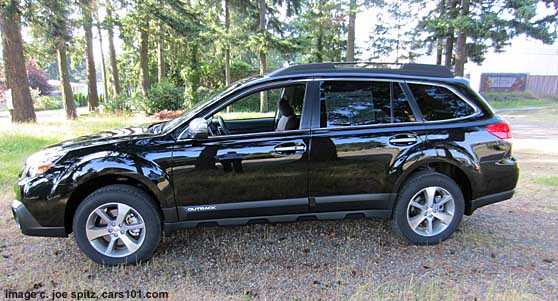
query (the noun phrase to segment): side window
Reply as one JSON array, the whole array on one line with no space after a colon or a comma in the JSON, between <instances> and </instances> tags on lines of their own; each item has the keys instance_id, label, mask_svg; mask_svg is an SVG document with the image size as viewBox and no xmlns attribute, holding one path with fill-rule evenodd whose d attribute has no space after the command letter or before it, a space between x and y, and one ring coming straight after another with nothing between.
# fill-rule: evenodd
<instances>
[{"instance_id":1,"label":"side window","mask_svg":"<svg viewBox=\"0 0 558 301\"><path fill-rule=\"evenodd\" d=\"M465 117L474 114L476 110L447 88L436 86L417 84L409 84L409 86L423 115L426 120L431 121L444 120Z\"/></svg>"},{"instance_id":2,"label":"side window","mask_svg":"<svg viewBox=\"0 0 558 301\"><path fill-rule=\"evenodd\" d=\"M398 83L365 81L329 81L327 82L322 82L320 90L321 112L321 127L356 126L360 125L383 124L416 121L406 97Z\"/></svg>"},{"instance_id":3,"label":"side window","mask_svg":"<svg viewBox=\"0 0 558 301\"><path fill-rule=\"evenodd\" d=\"M244 97L236 101L223 110L216 114L220 116L225 120L238 120L274 117L276 112L276 104L272 102L278 100L282 93L283 88L278 88L274 89L266 90L260 92L254 93Z\"/></svg>"},{"instance_id":4,"label":"side window","mask_svg":"<svg viewBox=\"0 0 558 301\"><path fill-rule=\"evenodd\" d=\"M233 103L213 115L211 119L210 129L213 135L226 135L278 131L295 130L299 129L306 88L305 84L292 84L287 86L277 87L252 93L234 101Z\"/></svg>"}]
</instances>

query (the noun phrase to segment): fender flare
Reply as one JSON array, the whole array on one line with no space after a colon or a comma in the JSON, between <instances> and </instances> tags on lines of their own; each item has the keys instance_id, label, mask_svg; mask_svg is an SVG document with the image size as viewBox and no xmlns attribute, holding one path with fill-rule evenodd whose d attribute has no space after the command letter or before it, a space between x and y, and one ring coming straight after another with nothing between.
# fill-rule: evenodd
<instances>
[{"instance_id":1,"label":"fender flare","mask_svg":"<svg viewBox=\"0 0 558 301\"><path fill-rule=\"evenodd\" d=\"M478 162L466 152L461 150L457 147L446 148L441 148L424 150L420 153L401 161L398 165L392 168L400 168L401 171L395 179L393 187L394 195L397 195L401 187L410 176L419 169L434 163L441 163L450 165L463 173L469 182L471 187L471 196L474 198L476 192L475 188L482 180L482 176L480 172L480 166Z\"/></svg>"},{"instance_id":2,"label":"fender flare","mask_svg":"<svg viewBox=\"0 0 558 301\"><path fill-rule=\"evenodd\" d=\"M145 186L156 198L161 207L173 207L176 205L174 199L174 191L170 175L156 164L139 156L117 151L101 151L84 156L70 168L62 177L58 185L67 186L71 192L67 199L70 200L72 195L82 186L101 177L108 176L120 176L134 180ZM56 186L53 191L57 188Z\"/></svg>"}]
</instances>

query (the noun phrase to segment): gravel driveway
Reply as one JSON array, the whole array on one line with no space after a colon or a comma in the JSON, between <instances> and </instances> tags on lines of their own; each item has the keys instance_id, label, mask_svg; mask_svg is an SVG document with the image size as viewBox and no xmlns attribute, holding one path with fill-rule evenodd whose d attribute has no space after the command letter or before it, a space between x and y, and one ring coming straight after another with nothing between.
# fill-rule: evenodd
<instances>
[{"instance_id":1,"label":"gravel driveway","mask_svg":"<svg viewBox=\"0 0 558 301\"><path fill-rule=\"evenodd\" d=\"M513 300L558 300L558 186L537 184L539 178L558 174L558 148L551 149L547 146L558 142L558 117L555 123L510 115L505 116L511 120L516 142L515 152L521 164L522 172L518 193L512 200L479 209L471 217L465 217L459 230L451 239L438 246L412 246L392 235L387 221L357 220L216 228L203 228L180 231L164 239L153 260L145 264L131 267L104 267L92 263L80 253L73 239L32 238L21 235L13 223L8 208L11 195L7 193L0 211L0 288L22 291L122 291L129 289L148 291L169 291L171 300L232 299L236 300L297 299L400 299ZM537 140L545 149L539 152L523 140ZM532 135L532 126L544 129Z\"/></svg>"}]
</instances>

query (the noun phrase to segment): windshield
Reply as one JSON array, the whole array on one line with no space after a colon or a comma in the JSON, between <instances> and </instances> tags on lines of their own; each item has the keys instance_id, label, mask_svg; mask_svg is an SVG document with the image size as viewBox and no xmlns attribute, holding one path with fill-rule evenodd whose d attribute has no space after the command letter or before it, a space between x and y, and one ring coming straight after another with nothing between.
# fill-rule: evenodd
<instances>
[{"instance_id":1,"label":"windshield","mask_svg":"<svg viewBox=\"0 0 558 301\"><path fill-rule=\"evenodd\" d=\"M253 80L262 77L260 76L256 76L241 80L240 80L221 90L216 92L202 101L198 104L191 110L182 114L182 115L165 123L162 129L162 132L166 132L175 128L196 114L208 104L209 104L220 98L239 86Z\"/></svg>"}]
</instances>

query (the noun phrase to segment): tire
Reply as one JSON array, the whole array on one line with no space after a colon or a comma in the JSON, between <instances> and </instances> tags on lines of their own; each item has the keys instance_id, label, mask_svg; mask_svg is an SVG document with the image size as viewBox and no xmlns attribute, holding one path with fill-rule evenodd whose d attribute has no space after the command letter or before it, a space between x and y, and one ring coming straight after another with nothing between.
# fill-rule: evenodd
<instances>
[{"instance_id":1,"label":"tire","mask_svg":"<svg viewBox=\"0 0 558 301\"><path fill-rule=\"evenodd\" d=\"M73 220L73 230L75 239L80 249L92 260L97 263L106 265L135 264L150 259L159 244L162 232L162 218L157 206L150 196L138 188L127 185L110 185L97 190L85 198L76 210Z\"/></svg>"},{"instance_id":2,"label":"tire","mask_svg":"<svg viewBox=\"0 0 558 301\"><path fill-rule=\"evenodd\" d=\"M450 237L458 227L463 217L464 211L464 198L461 190L454 180L447 176L439 173L427 171L429 172L420 172L413 176L405 183L400 191L393 213L392 226L398 235L417 245L432 245L440 243ZM429 206L429 199L433 201Z\"/></svg>"}]
</instances>

